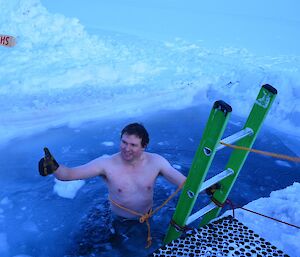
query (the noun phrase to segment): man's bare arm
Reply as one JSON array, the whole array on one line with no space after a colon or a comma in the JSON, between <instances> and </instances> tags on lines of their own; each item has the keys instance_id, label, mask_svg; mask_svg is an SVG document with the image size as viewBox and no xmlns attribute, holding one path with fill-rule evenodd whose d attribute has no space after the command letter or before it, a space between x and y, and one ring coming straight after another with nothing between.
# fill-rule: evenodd
<instances>
[{"instance_id":1,"label":"man's bare arm","mask_svg":"<svg viewBox=\"0 0 300 257\"><path fill-rule=\"evenodd\" d=\"M79 166L71 168L61 165L59 165L58 169L54 172L54 176L58 179L63 181L76 180L84 179L93 177L101 175L105 175L105 164L108 160L105 158L100 157L86 164Z\"/></svg>"},{"instance_id":2,"label":"man's bare arm","mask_svg":"<svg viewBox=\"0 0 300 257\"><path fill-rule=\"evenodd\" d=\"M186 177L181 173L177 170L171 166L171 165L166 159L161 156L159 156L159 162L161 166L160 173L162 175L170 182L178 186L181 186L186 179Z\"/></svg>"}]
</instances>

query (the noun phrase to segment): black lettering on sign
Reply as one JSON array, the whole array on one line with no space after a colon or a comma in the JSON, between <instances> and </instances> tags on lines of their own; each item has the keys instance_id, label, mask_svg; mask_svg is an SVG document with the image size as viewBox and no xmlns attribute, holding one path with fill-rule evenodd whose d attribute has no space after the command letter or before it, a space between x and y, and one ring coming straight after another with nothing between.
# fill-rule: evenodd
<instances>
[{"instance_id":1,"label":"black lettering on sign","mask_svg":"<svg viewBox=\"0 0 300 257\"><path fill-rule=\"evenodd\" d=\"M2 36L0 38L0 44L3 45L4 45L4 42L5 38L6 37Z\"/></svg>"},{"instance_id":2,"label":"black lettering on sign","mask_svg":"<svg viewBox=\"0 0 300 257\"><path fill-rule=\"evenodd\" d=\"M0 45L6 46L9 47L13 47L15 44L15 38L11 36L7 35L0 35Z\"/></svg>"}]
</instances>

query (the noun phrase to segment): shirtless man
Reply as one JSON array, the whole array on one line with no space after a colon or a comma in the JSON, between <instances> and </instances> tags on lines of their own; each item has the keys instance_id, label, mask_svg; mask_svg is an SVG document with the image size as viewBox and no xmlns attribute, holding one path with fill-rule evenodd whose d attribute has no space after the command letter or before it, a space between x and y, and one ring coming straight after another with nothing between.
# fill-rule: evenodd
<instances>
[{"instance_id":1,"label":"shirtless man","mask_svg":"<svg viewBox=\"0 0 300 257\"><path fill-rule=\"evenodd\" d=\"M45 148L45 157L40 160L39 167L39 173L43 176L53 173L56 178L64 181L84 179L99 176L103 177L108 187L109 197L111 200L111 209L114 214L118 216L131 219L139 217L117 206L114 202L129 209L139 213L145 214L152 208L153 202L153 189L156 178L160 175L164 176L168 181L175 185L180 186L186 180L185 176L171 166L169 162L163 157L157 154L145 152L145 149L149 142L149 137L145 128L139 123L128 124L122 131L121 134L120 151L117 153L108 157L99 157L84 165L71 168L58 164L48 150Z\"/></svg>"}]
</instances>

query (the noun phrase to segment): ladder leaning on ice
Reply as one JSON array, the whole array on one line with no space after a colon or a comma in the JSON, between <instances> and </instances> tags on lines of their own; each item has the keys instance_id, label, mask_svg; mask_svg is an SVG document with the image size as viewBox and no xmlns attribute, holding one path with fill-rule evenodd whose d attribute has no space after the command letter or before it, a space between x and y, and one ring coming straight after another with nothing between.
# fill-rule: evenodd
<instances>
[{"instance_id":1,"label":"ladder leaning on ice","mask_svg":"<svg viewBox=\"0 0 300 257\"><path fill-rule=\"evenodd\" d=\"M229 194L246 159L249 152L247 151L233 150L224 171L208 180L204 181L211 163L216 152L224 148L220 141L229 144L237 142L237 146L251 148L255 140L263 122L277 94L277 90L270 85L267 84L262 86L248 118L242 130L222 140L221 139L232 110L231 106L222 101L216 101L210 113L206 127L203 134L202 139L196 153L185 184L183 188L175 211L170 225L165 238L164 243L168 243L177 238L182 234L181 228L183 228L197 219L201 217L200 227L205 225L218 216ZM216 189L212 196L212 200L208 205L191 215L195 202L199 193L217 183L220 183L220 188Z\"/></svg>"}]
</instances>

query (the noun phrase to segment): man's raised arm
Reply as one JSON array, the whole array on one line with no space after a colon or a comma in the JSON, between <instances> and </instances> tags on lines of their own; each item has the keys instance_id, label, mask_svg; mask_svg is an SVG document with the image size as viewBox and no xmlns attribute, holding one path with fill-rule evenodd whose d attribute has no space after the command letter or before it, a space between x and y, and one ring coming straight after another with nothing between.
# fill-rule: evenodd
<instances>
[{"instance_id":1,"label":"man's raised arm","mask_svg":"<svg viewBox=\"0 0 300 257\"><path fill-rule=\"evenodd\" d=\"M64 181L84 179L101 175L105 175L105 158L98 158L86 164L79 166L71 168L61 165L59 165L48 149L44 147L45 155L40 161L39 164L39 171L40 175L45 176L52 174L58 179Z\"/></svg>"}]
</instances>

